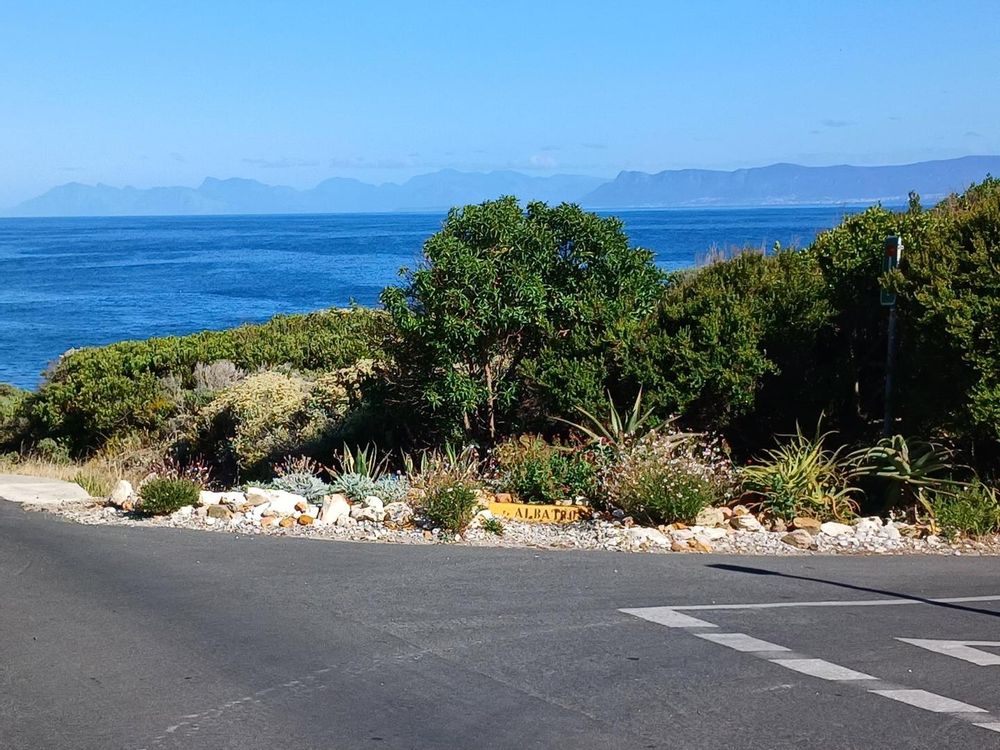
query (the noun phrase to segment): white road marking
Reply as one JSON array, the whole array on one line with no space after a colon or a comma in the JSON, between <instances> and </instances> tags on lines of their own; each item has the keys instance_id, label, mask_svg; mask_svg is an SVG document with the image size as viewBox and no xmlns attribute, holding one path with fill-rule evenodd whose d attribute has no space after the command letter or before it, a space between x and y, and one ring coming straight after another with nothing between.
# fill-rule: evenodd
<instances>
[{"instance_id":1,"label":"white road marking","mask_svg":"<svg viewBox=\"0 0 1000 750\"><path fill-rule=\"evenodd\" d=\"M991 653L972 647L977 646L996 647L1000 648L1000 641L967 641L897 638L897 640L922 648L969 662L981 666L1000 665L1000 654Z\"/></svg>"},{"instance_id":2,"label":"white road marking","mask_svg":"<svg viewBox=\"0 0 1000 750\"><path fill-rule=\"evenodd\" d=\"M980 708L923 690L911 689L894 689L892 690L870 690L869 692L880 695L919 708L937 713L988 713L985 709Z\"/></svg>"},{"instance_id":3,"label":"white road marking","mask_svg":"<svg viewBox=\"0 0 1000 750\"><path fill-rule=\"evenodd\" d=\"M952 604L1000 601L1000 595L929 599L910 599L836 600L734 604L686 605L675 606L671 608L680 611L700 611L789 608L800 607L845 607L868 606L895 606L929 604Z\"/></svg>"},{"instance_id":4,"label":"white road marking","mask_svg":"<svg viewBox=\"0 0 1000 750\"><path fill-rule=\"evenodd\" d=\"M714 642L741 652L786 652L791 650L788 648L755 638L742 633L692 633L697 637Z\"/></svg>"},{"instance_id":5,"label":"white road marking","mask_svg":"<svg viewBox=\"0 0 1000 750\"><path fill-rule=\"evenodd\" d=\"M812 658L804 658L802 659L769 659L770 662L801 673L827 680L836 681L851 681L874 680L878 678L820 659Z\"/></svg>"},{"instance_id":6,"label":"white road marking","mask_svg":"<svg viewBox=\"0 0 1000 750\"><path fill-rule=\"evenodd\" d=\"M620 612L630 615L671 628L718 627L713 624L678 612L672 607L648 607L644 608L621 609Z\"/></svg>"},{"instance_id":7,"label":"white road marking","mask_svg":"<svg viewBox=\"0 0 1000 750\"><path fill-rule=\"evenodd\" d=\"M988 723L974 723L975 726L990 730L996 732L1000 733L1000 722L990 722Z\"/></svg>"}]
</instances>

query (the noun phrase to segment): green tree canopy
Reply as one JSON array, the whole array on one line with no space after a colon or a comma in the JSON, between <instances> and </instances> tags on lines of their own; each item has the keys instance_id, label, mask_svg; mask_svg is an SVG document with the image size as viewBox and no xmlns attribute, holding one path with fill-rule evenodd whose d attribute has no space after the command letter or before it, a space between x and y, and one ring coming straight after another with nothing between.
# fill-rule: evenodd
<instances>
[{"instance_id":1,"label":"green tree canopy","mask_svg":"<svg viewBox=\"0 0 1000 750\"><path fill-rule=\"evenodd\" d=\"M514 197L451 210L442 229L425 243L423 265L411 272L404 271L406 284L384 290L382 301L396 325L395 360L391 395L442 432L460 431L465 437L492 442L511 429L569 410L574 404L595 404L603 398L603 389L616 380L622 342L653 307L659 294L661 277L648 251L630 248L620 221L582 211L578 206L530 203L525 211Z\"/></svg>"}]
</instances>

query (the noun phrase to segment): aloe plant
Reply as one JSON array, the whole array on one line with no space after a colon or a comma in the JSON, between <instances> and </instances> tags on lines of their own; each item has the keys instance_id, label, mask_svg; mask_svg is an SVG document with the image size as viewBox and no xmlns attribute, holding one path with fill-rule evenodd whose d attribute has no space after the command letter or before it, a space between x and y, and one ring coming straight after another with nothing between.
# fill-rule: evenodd
<instances>
[{"instance_id":1,"label":"aloe plant","mask_svg":"<svg viewBox=\"0 0 1000 750\"><path fill-rule=\"evenodd\" d=\"M608 409L607 416L602 419L577 405L576 410L586 417L586 423L578 423L558 417L554 419L570 426L584 435L592 442L601 443L610 443L616 446L623 446L647 433L654 432L657 428L650 425L650 419L654 411L652 408L643 410L642 405L643 392L641 388L630 410L619 412L609 392L607 393ZM683 434L684 439L694 437L694 434Z\"/></svg>"}]
</instances>

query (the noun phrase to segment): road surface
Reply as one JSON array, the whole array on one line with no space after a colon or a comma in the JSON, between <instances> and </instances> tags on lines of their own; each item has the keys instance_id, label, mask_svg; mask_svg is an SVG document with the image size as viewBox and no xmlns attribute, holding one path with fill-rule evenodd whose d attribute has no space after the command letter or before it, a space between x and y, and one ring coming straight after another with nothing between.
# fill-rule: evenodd
<instances>
[{"instance_id":1,"label":"road surface","mask_svg":"<svg viewBox=\"0 0 1000 750\"><path fill-rule=\"evenodd\" d=\"M77 525L0 501L0 749L221 748L407 748L711 748L775 750L786 748L1000 748L1000 559L956 557L816 557L764 558L576 552L348 543L162 529Z\"/></svg>"}]
</instances>

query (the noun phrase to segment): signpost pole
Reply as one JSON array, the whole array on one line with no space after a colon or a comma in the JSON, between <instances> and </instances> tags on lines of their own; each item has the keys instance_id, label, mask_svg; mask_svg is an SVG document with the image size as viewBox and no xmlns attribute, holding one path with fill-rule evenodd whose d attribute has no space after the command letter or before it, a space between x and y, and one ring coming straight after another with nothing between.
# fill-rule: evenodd
<instances>
[{"instance_id":1,"label":"signpost pole","mask_svg":"<svg viewBox=\"0 0 1000 750\"><path fill-rule=\"evenodd\" d=\"M896 361L896 341L897 319L896 293L882 288L880 296L880 303L884 306L889 308L885 381L883 437L890 437L893 433L893 398ZM903 251L903 243L900 236L893 235L886 238L884 245L883 273L887 273L898 266Z\"/></svg>"}]
</instances>

